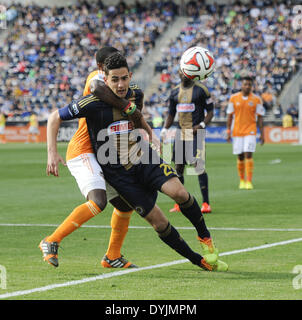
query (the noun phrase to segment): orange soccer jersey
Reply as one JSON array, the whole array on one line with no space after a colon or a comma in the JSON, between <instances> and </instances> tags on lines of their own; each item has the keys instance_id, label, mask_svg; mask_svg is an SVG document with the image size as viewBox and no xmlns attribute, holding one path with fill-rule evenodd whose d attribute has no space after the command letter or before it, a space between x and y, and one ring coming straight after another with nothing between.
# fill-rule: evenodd
<instances>
[{"instance_id":1,"label":"orange soccer jersey","mask_svg":"<svg viewBox=\"0 0 302 320\"><path fill-rule=\"evenodd\" d=\"M262 101L260 97L252 93L247 97L243 96L242 92L240 92L232 95L229 101L227 113L234 115L233 121L232 136L239 136L256 135L257 131L257 115L264 116L264 109L262 105Z\"/></svg>"},{"instance_id":2,"label":"orange soccer jersey","mask_svg":"<svg viewBox=\"0 0 302 320\"><path fill-rule=\"evenodd\" d=\"M72 159L84 153L93 153L92 145L91 144L87 126L86 119L84 118L79 118L78 128L76 132L70 141L67 149L66 158L67 161ZM100 70L96 70L91 72L88 77L86 81L85 88L83 94L85 96L90 94L90 90L89 86L92 79L101 79L102 77Z\"/></svg>"}]
</instances>

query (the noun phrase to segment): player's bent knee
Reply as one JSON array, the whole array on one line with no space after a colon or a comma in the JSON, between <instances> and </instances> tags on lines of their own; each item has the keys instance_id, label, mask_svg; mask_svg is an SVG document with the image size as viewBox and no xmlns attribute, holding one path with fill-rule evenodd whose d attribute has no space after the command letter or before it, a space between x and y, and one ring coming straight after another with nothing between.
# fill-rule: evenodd
<instances>
[{"instance_id":1,"label":"player's bent knee","mask_svg":"<svg viewBox=\"0 0 302 320\"><path fill-rule=\"evenodd\" d=\"M176 203L180 204L186 202L188 200L189 196L189 194L187 190L183 187L176 190L175 190L173 199L174 199Z\"/></svg>"},{"instance_id":2,"label":"player's bent knee","mask_svg":"<svg viewBox=\"0 0 302 320\"><path fill-rule=\"evenodd\" d=\"M87 198L88 200L92 200L99 208L102 212L104 210L107 204L107 200L106 191L101 189L95 189L97 190L93 190L88 193Z\"/></svg>"}]
</instances>

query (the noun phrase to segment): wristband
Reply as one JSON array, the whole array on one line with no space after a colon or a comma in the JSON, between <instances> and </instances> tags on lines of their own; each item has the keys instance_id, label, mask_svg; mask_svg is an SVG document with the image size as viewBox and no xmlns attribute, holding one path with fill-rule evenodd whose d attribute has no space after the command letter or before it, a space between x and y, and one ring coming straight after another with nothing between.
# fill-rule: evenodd
<instances>
[{"instance_id":1,"label":"wristband","mask_svg":"<svg viewBox=\"0 0 302 320\"><path fill-rule=\"evenodd\" d=\"M130 102L129 103L123 110L124 113L129 116L130 115L131 115L135 112L136 108L136 105L134 103Z\"/></svg>"},{"instance_id":2,"label":"wristband","mask_svg":"<svg viewBox=\"0 0 302 320\"><path fill-rule=\"evenodd\" d=\"M204 121L203 121L199 123L201 124L199 125L203 128L201 129L205 129L206 127L206 125Z\"/></svg>"}]
</instances>

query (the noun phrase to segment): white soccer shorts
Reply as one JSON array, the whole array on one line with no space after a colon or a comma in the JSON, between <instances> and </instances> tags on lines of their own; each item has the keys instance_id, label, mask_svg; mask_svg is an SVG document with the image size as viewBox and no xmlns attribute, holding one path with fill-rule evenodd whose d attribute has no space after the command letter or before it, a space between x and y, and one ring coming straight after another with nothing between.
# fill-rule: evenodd
<instances>
[{"instance_id":1,"label":"white soccer shorts","mask_svg":"<svg viewBox=\"0 0 302 320\"><path fill-rule=\"evenodd\" d=\"M0 126L0 133L1 135L5 134L5 127L4 126Z\"/></svg>"},{"instance_id":2,"label":"white soccer shorts","mask_svg":"<svg viewBox=\"0 0 302 320\"><path fill-rule=\"evenodd\" d=\"M81 192L86 199L89 192L96 189L101 189L106 190L106 186L104 177L103 172L101 167L97 161L95 155L91 153L84 153L77 157L67 161L67 165L70 172L76 180L79 188Z\"/></svg>"},{"instance_id":3,"label":"white soccer shorts","mask_svg":"<svg viewBox=\"0 0 302 320\"><path fill-rule=\"evenodd\" d=\"M256 148L256 136L254 135L247 135L249 136L235 137L232 138L233 148L233 154L236 155L246 152L255 152Z\"/></svg>"}]
</instances>

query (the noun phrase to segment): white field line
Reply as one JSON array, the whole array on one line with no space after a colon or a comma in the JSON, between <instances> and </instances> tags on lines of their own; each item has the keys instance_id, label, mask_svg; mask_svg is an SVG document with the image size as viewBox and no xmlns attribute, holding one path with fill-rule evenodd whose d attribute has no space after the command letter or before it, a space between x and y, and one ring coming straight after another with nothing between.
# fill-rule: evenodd
<instances>
[{"instance_id":1,"label":"white field line","mask_svg":"<svg viewBox=\"0 0 302 320\"><path fill-rule=\"evenodd\" d=\"M0 295L0 299L9 298L19 296L26 295L38 292L42 292L54 289L59 288L77 285L85 283L90 282L106 279L131 273L141 271L171 266L188 262L187 258L181 260L177 260L161 264L154 265L132 269L128 269L100 275L98 276L85 278L78 280L70 281L63 283L49 285L42 287L35 288L27 290L17 291ZM242 253L254 251L273 247L283 245L289 244L302 241L302 237L294 239L263 245L241 249L231 251L222 253L221 252L220 256L224 256Z\"/></svg>"},{"instance_id":2,"label":"white field line","mask_svg":"<svg viewBox=\"0 0 302 320\"><path fill-rule=\"evenodd\" d=\"M295 231L299 232L302 231L302 228L246 228L226 227L209 227L208 229L212 230L229 231L283 231ZM16 223L18 224L8 223L0 223L0 227L58 227L58 225L56 224L24 224ZM107 225L82 225L81 228L97 228L102 229L111 228L111 226ZM146 226L129 226L130 229L152 229L152 227ZM180 230L193 230L196 228L192 227L178 227L176 226L174 227Z\"/></svg>"}]
</instances>

